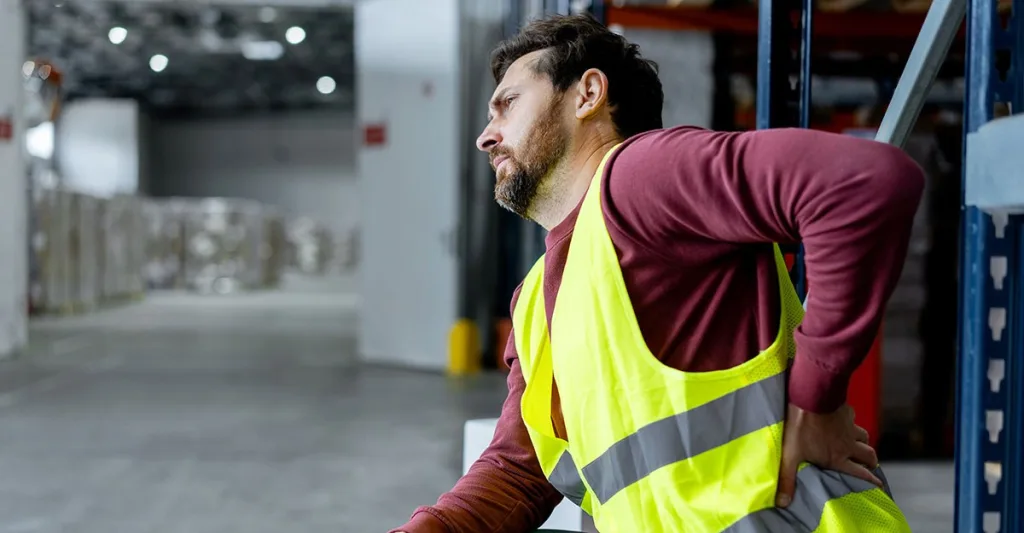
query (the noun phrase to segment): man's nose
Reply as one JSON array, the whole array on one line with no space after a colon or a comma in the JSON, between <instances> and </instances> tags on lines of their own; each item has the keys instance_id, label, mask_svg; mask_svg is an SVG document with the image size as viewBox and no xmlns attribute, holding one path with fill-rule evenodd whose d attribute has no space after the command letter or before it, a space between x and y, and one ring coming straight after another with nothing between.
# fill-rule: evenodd
<instances>
[{"instance_id":1,"label":"man's nose","mask_svg":"<svg viewBox=\"0 0 1024 533\"><path fill-rule=\"evenodd\" d=\"M489 125L488 125L477 139L476 144L477 148L482 151L488 152L500 142L501 138L496 129Z\"/></svg>"}]
</instances>

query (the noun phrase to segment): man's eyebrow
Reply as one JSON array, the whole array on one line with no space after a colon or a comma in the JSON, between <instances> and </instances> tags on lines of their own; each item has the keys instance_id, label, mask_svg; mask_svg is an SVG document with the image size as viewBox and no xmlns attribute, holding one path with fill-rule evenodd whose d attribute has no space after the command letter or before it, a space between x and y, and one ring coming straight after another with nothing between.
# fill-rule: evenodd
<instances>
[{"instance_id":1,"label":"man's eyebrow","mask_svg":"<svg viewBox=\"0 0 1024 533\"><path fill-rule=\"evenodd\" d=\"M505 87L500 90L493 96L488 105L489 109L488 116L488 120L493 120L494 109L501 106L503 101L512 88L510 87Z\"/></svg>"}]
</instances>

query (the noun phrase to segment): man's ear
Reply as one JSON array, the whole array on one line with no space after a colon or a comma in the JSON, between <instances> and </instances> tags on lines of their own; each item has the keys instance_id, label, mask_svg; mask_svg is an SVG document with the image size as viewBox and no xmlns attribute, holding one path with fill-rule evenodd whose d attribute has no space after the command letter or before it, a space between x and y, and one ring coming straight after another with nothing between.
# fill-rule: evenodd
<instances>
[{"instance_id":1,"label":"man's ear","mask_svg":"<svg viewBox=\"0 0 1024 533\"><path fill-rule=\"evenodd\" d=\"M579 119L584 119L593 115L607 104L608 80L605 74L601 71L595 68L591 68L584 72L576 86L577 87L576 104L576 117Z\"/></svg>"}]
</instances>

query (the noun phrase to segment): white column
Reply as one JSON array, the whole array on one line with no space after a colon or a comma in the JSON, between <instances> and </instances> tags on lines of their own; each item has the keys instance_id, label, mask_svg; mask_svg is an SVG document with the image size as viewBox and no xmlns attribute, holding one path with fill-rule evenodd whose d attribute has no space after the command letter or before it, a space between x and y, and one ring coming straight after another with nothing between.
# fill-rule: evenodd
<instances>
[{"instance_id":1,"label":"white column","mask_svg":"<svg viewBox=\"0 0 1024 533\"><path fill-rule=\"evenodd\" d=\"M22 118L24 88L22 74L26 45L26 19L19 0L0 0L0 357L6 357L24 346L27 336L27 205L28 201L26 160L24 154L24 122Z\"/></svg>"},{"instance_id":2,"label":"white column","mask_svg":"<svg viewBox=\"0 0 1024 533\"><path fill-rule=\"evenodd\" d=\"M460 180L460 135L459 62L460 16L458 0L382 0L356 3L355 15L358 115L361 144L358 158L363 220L361 259L361 320L360 353L368 361L439 370L447 367L450 329L457 318L458 264L455 252Z\"/></svg>"}]
</instances>

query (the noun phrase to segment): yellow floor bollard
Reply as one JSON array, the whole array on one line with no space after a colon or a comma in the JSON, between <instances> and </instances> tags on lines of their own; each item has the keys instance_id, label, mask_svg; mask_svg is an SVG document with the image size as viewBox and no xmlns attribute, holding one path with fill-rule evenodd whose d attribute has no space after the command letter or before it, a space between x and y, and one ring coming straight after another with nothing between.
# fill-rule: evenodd
<instances>
[{"instance_id":1,"label":"yellow floor bollard","mask_svg":"<svg viewBox=\"0 0 1024 533\"><path fill-rule=\"evenodd\" d=\"M474 374L481 370L481 351L479 330L473 320L465 319L459 319L451 328L449 338L449 351L448 374L455 376Z\"/></svg>"}]
</instances>

